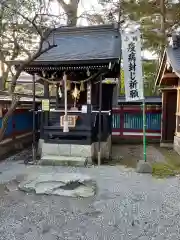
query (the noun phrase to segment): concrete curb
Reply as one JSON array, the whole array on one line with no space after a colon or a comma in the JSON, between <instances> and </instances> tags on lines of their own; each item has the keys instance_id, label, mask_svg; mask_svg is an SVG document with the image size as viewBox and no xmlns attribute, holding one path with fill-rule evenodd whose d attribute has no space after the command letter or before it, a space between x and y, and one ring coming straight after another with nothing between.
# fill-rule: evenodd
<instances>
[{"instance_id":1,"label":"concrete curb","mask_svg":"<svg viewBox=\"0 0 180 240\"><path fill-rule=\"evenodd\" d=\"M29 133L20 135L13 139L11 138L3 140L0 144L0 159L2 160L11 155L12 155L12 153L19 151L28 146L32 143L32 134L31 132Z\"/></svg>"},{"instance_id":2,"label":"concrete curb","mask_svg":"<svg viewBox=\"0 0 180 240\"><path fill-rule=\"evenodd\" d=\"M146 161L146 163L144 160L140 160L139 162L138 160L136 171L137 173L141 173L152 174L152 167L150 163Z\"/></svg>"}]
</instances>

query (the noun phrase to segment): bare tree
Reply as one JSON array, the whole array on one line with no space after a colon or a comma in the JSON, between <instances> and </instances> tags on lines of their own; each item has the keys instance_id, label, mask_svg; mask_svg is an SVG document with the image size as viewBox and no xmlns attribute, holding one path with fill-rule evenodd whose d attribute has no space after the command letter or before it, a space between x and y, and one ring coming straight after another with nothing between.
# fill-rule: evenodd
<instances>
[{"instance_id":1,"label":"bare tree","mask_svg":"<svg viewBox=\"0 0 180 240\"><path fill-rule=\"evenodd\" d=\"M76 26L79 19L86 19L87 21L90 25L101 24L109 23L111 18L108 12L108 14L106 13L109 11L104 11L98 12L96 8L92 6L88 11L86 10L84 10L78 17L78 8L80 4L80 0L69 0L69 3L66 3L65 0L56 0L62 8L64 10L67 21L67 25L70 26ZM114 22L115 17L112 17Z\"/></svg>"},{"instance_id":2,"label":"bare tree","mask_svg":"<svg viewBox=\"0 0 180 240\"><path fill-rule=\"evenodd\" d=\"M52 33L54 29L57 25L59 21L55 16L50 15L47 1L35 0L5 0L0 2L0 54L1 72L0 83L1 91L5 90L5 84L7 80L11 77L11 84L8 90L9 95L12 97L12 103L4 117L3 116L2 125L0 131L0 141L2 141L7 125L8 119L16 108L21 97L15 92L16 82L20 75L29 64L36 59L41 55L46 52L55 47L55 44L49 40ZM13 61L18 59L24 60L15 69Z\"/></svg>"}]
</instances>

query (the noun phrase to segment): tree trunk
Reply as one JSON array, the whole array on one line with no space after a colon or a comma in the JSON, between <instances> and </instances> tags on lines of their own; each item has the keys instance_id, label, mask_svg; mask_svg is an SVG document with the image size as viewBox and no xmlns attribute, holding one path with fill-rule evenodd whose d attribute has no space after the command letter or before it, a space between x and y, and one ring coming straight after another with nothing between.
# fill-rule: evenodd
<instances>
[{"instance_id":1,"label":"tree trunk","mask_svg":"<svg viewBox=\"0 0 180 240\"><path fill-rule=\"evenodd\" d=\"M58 2L64 10L67 15L67 25L70 26L76 26L77 24L77 19L78 19L77 17L78 7L80 0L70 0L68 4L66 4L64 0L58 0Z\"/></svg>"},{"instance_id":2,"label":"tree trunk","mask_svg":"<svg viewBox=\"0 0 180 240\"><path fill-rule=\"evenodd\" d=\"M162 58L164 51L165 44L166 38L166 25L165 27L166 23L166 11L165 0L160 0L160 4L161 20L161 31L163 38L163 42L161 46L160 53L160 59Z\"/></svg>"},{"instance_id":3,"label":"tree trunk","mask_svg":"<svg viewBox=\"0 0 180 240\"><path fill-rule=\"evenodd\" d=\"M21 69L19 69L13 77L12 80L11 84L11 88L9 89L10 95L11 96L12 96L11 106L10 107L5 115L2 120L2 124L0 130L0 143L3 140L6 129L7 129L8 123L9 118L11 117L17 106L19 102L20 98L20 96L19 96L14 93L16 85L16 82L20 75L21 71ZM6 80L7 80L8 74L7 76L5 75L9 73L7 71L5 72L4 73L2 77L2 81L4 85Z\"/></svg>"},{"instance_id":4,"label":"tree trunk","mask_svg":"<svg viewBox=\"0 0 180 240\"><path fill-rule=\"evenodd\" d=\"M5 89L6 81L8 77L8 72L9 71L5 70L5 66L3 62L0 63L1 69L0 84L0 90L3 91Z\"/></svg>"},{"instance_id":5,"label":"tree trunk","mask_svg":"<svg viewBox=\"0 0 180 240\"><path fill-rule=\"evenodd\" d=\"M73 9L68 12L67 11L67 16L68 20L67 18L67 24L68 26L72 26L72 27L77 25L77 9Z\"/></svg>"}]
</instances>

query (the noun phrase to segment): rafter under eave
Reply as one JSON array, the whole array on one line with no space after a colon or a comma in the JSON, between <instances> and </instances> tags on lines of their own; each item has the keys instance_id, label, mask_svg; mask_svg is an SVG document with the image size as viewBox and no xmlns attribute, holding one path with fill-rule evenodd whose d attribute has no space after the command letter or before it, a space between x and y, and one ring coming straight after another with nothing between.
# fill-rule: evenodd
<instances>
[{"instance_id":1,"label":"rafter under eave","mask_svg":"<svg viewBox=\"0 0 180 240\"><path fill-rule=\"evenodd\" d=\"M161 81L164 79L171 79L178 78L178 77L175 73L171 72L173 73L164 73L164 74Z\"/></svg>"},{"instance_id":2,"label":"rafter under eave","mask_svg":"<svg viewBox=\"0 0 180 240\"><path fill-rule=\"evenodd\" d=\"M155 86L160 86L162 77L163 73L164 74L166 67L166 62L167 58L166 54L166 50L165 49L160 63L160 64L158 72L156 78L155 82Z\"/></svg>"}]
</instances>

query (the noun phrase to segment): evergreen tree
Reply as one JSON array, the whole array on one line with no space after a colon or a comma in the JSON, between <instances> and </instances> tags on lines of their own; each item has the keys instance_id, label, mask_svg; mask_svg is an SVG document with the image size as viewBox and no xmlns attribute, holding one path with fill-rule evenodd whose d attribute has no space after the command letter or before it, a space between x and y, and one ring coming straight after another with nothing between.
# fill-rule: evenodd
<instances>
[{"instance_id":1,"label":"evergreen tree","mask_svg":"<svg viewBox=\"0 0 180 240\"><path fill-rule=\"evenodd\" d=\"M125 21L125 23L132 21L140 24L143 40L143 48L152 51L160 52L162 48L166 43L167 36L174 30L178 27L180 19L180 1L166 0L138 0L140 1L132 0L99 0L102 5L106 16L109 14L111 16L113 15L116 20L120 11L121 16L121 20ZM107 5L109 6L107 9Z\"/></svg>"},{"instance_id":2,"label":"evergreen tree","mask_svg":"<svg viewBox=\"0 0 180 240\"><path fill-rule=\"evenodd\" d=\"M110 0L100 0L100 4L102 4L104 13L104 21L112 22L112 15L114 21L118 21L118 14L120 17L120 22L124 22L123 27L124 27L131 23L139 23L142 36L142 48L149 51L154 52L160 57L167 43L168 38L174 30L178 30L180 18L180 1L168 0ZM154 85L155 77L157 69L158 61L150 61L146 62L143 62L144 81L145 83L145 96L154 95L153 88L154 90ZM124 88L123 78L122 77L121 86L121 94L123 94Z\"/></svg>"},{"instance_id":3,"label":"evergreen tree","mask_svg":"<svg viewBox=\"0 0 180 240\"><path fill-rule=\"evenodd\" d=\"M145 60L142 65L143 69L144 85L144 95L147 96L152 96L157 94L154 91L154 83L156 75L156 70L155 72L156 66L157 64L155 60Z\"/></svg>"},{"instance_id":4,"label":"evergreen tree","mask_svg":"<svg viewBox=\"0 0 180 240\"><path fill-rule=\"evenodd\" d=\"M147 96L151 96L157 94L154 91L154 82L156 74L155 67L156 69L156 61L154 60L144 60L142 63L143 70L144 82L144 95ZM124 72L122 68L121 73L121 78L120 91L120 95L124 96L125 94L125 89L124 76Z\"/></svg>"}]
</instances>

